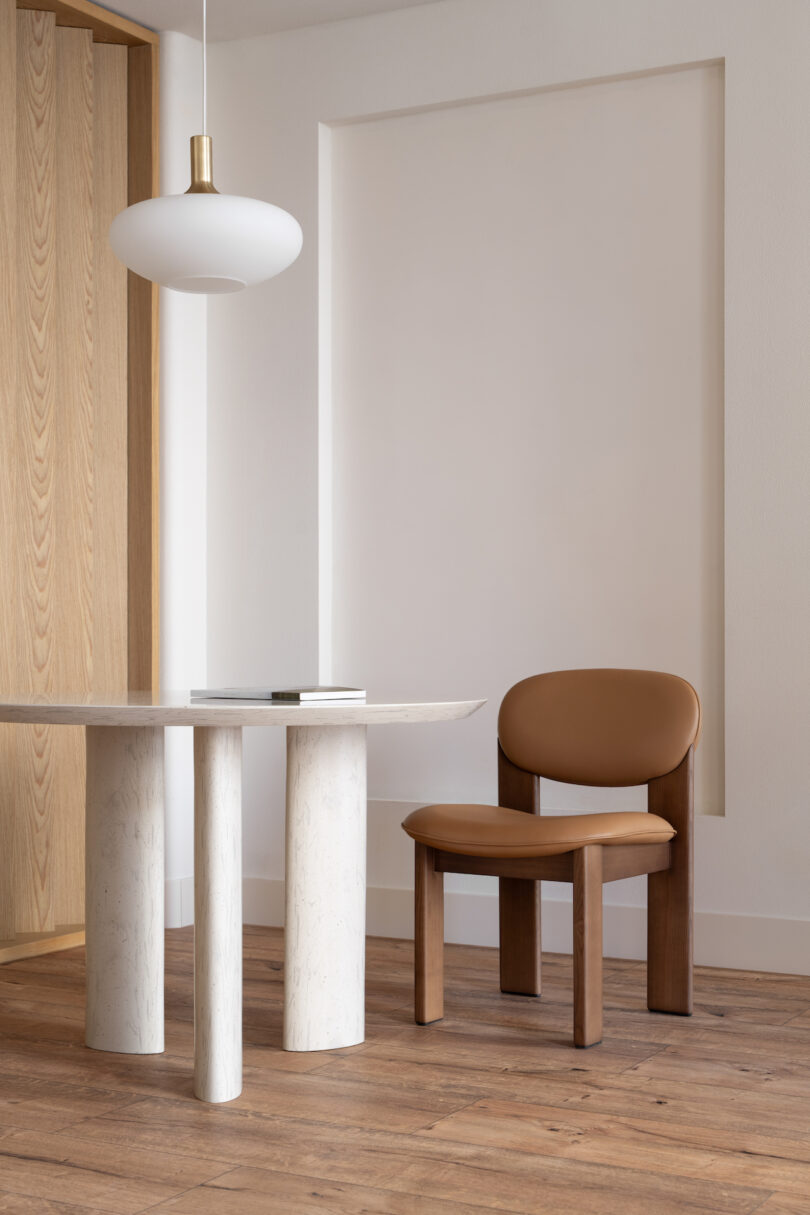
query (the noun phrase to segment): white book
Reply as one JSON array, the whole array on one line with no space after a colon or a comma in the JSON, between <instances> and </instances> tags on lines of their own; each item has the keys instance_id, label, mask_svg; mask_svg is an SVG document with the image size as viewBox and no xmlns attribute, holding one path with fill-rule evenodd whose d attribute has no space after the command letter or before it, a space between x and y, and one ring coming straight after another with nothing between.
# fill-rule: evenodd
<instances>
[{"instance_id":1,"label":"white book","mask_svg":"<svg viewBox=\"0 0 810 1215\"><path fill-rule=\"evenodd\" d=\"M317 701L348 700L363 700L366 696L365 690L355 688L331 686L310 686L297 688L273 688L257 687L201 689L192 690L189 696L193 699L273 700L296 703L304 703Z\"/></svg>"}]
</instances>

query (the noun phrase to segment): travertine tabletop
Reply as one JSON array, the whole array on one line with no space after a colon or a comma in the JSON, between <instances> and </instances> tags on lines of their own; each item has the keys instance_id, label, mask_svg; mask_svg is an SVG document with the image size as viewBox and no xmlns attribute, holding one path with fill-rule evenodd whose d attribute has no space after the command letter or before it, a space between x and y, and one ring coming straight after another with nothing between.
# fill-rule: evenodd
<instances>
[{"instance_id":1,"label":"travertine tabletop","mask_svg":"<svg viewBox=\"0 0 810 1215\"><path fill-rule=\"evenodd\" d=\"M191 700L185 692L168 692L160 694L132 693L125 695L90 694L73 697L54 697L0 694L0 722L31 724L61 724L111 726L315 726L429 722L457 720L470 715L483 704L483 700L401 703L366 701L338 701L304 704L251 700Z\"/></svg>"}]
</instances>

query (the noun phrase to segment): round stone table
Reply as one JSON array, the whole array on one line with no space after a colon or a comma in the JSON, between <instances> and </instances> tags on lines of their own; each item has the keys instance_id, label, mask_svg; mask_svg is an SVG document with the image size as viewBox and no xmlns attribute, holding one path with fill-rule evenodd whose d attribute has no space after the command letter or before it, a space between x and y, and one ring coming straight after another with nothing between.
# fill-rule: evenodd
<instances>
[{"instance_id":1,"label":"round stone table","mask_svg":"<svg viewBox=\"0 0 810 1215\"><path fill-rule=\"evenodd\" d=\"M195 883L194 1092L202 1101L221 1102L238 1097L242 1086L241 736L242 726L287 727L285 989L284 1048L296 1051L328 1050L357 1044L364 1039L366 772L367 725L450 721L466 717L483 705L483 700L398 704L357 701L299 705L264 701L189 700L188 694L130 694L127 698L90 696L49 702L15 699L0 704L0 722L85 726L87 759L86 822L86 869L87 1045L96 1049L128 1053L157 1053L164 1049L164 834L163 733L165 726L194 726Z\"/></svg>"}]
</instances>

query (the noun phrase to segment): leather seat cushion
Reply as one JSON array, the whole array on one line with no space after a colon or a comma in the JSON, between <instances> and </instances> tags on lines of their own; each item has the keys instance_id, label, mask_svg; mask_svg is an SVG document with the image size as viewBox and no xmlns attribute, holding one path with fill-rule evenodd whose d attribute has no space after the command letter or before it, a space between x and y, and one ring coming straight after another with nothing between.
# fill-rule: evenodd
<instances>
[{"instance_id":1,"label":"leather seat cushion","mask_svg":"<svg viewBox=\"0 0 810 1215\"><path fill-rule=\"evenodd\" d=\"M568 852L589 844L612 845L667 842L676 834L671 825L659 816L645 812L590 813L560 816L539 816L499 806L475 804L436 804L420 808L408 815L401 826L416 841L440 850L465 855L495 858L548 856Z\"/></svg>"}]
</instances>

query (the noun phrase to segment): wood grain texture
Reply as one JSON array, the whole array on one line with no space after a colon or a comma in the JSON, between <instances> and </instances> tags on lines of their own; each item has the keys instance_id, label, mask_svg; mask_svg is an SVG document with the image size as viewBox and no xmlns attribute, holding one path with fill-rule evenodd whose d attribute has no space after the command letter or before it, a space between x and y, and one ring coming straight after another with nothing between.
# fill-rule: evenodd
<instances>
[{"instance_id":1,"label":"wood grain texture","mask_svg":"<svg viewBox=\"0 0 810 1215\"><path fill-rule=\"evenodd\" d=\"M538 996L541 992L541 887L536 880L510 876L499 879L500 986L502 991ZM534 774L518 769L508 759L498 744L498 795L499 805L534 814L540 814L540 778Z\"/></svg>"},{"instance_id":2,"label":"wood grain texture","mask_svg":"<svg viewBox=\"0 0 810 1215\"><path fill-rule=\"evenodd\" d=\"M605 847L603 854L603 881L608 882L638 875L648 874L667 869L671 863L671 847L668 842L657 844L634 844Z\"/></svg>"},{"instance_id":3,"label":"wood grain texture","mask_svg":"<svg viewBox=\"0 0 810 1215\"><path fill-rule=\"evenodd\" d=\"M414 933L415 1019L418 1024L429 1024L442 1018L444 1003L444 898L443 874L435 869L435 850L416 841L414 845L415 869L415 916Z\"/></svg>"},{"instance_id":4,"label":"wood grain texture","mask_svg":"<svg viewBox=\"0 0 810 1215\"><path fill-rule=\"evenodd\" d=\"M810 1197L783 1193L774 1193L758 1210L761 1215L810 1215Z\"/></svg>"},{"instance_id":5,"label":"wood grain texture","mask_svg":"<svg viewBox=\"0 0 810 1215\"><path fill-rule=\"evenodd\" d=\"M678 832L670 844L671 864L668 870L649 875L648 883L648 1006L651 1010L689 1015L692 1011L693 934L694 810L693 791L694 747L690 747L681 764L671 773L648 783L648 810L666 819Z\"/></svg>"},{"instance_id":6,"label":"wood grain texture","mask_svg":"<svg viewBox=\"0 0 810 1215\"><path fill-rule=\"evenodd\" d=\"M88 0L17 0L17 8L49 11L53 13L58 26L83 28L91 31L95 42L120 44L128 46L138 46L145 43L156 44L160 38L158 34Z\"/></svg>"},{"instance_id":7,"label":"wood grain texture","mask_svg":"<svg viewBox=\"0 0 810 1215\"><path fill-rule=\"evenodd\" d=\"M560 1158L611 1166L617 1158L634 1158L637 1167L675 1178L689 1177L752 1187L790 1186L803 1196L810 1190L810 1160L794 1158L807 1155L793 1147L794 1159L789 1163L778 1155L781 1145L775 1136L770 1153L751 1152L752 1159L740 1162L734 1150L745 1152L744 1139L738 1135L704 1134L699 1128L663 1125L641 1117L615 1118L585 1110L567 1112L563 1120L552 1106L483 1100L432 1128L430 1134L496 1147L500 1144L508 1150L543 1151Z\"/></svg>"},{"instance_id":8,"label":"wood grain texture","mask_svg":"<svg viewBox=\"0 0 810 1215\"><path fill-rule=\"evenodd\" d=\"M51 625L54 688L90 692L93 679L94 559L94 479L93 322L94 300L93 249L93 57L90 31L58 28L55 35L56 110L55 199L54 376L53 570L51 592L55 609ZM51 798L53 821L52 860L47 878L51 885L54 925L83 921L85 733L78 728L54 732L50 738L53 767Z\"/></svg>"},{"instance_id":9,"label":"wood grain texture","mask_svg":"<svg viewBox=\"0 0 810 1215\"><path fill-rule=\"evenodd\" d=\"M94 94L94 188L93 211L94 235L94 271L93 398L94 412L93 479L93 688L100 691L123 692L127 686L127 270L113 254L106 236L113 217L127 205L127 48L97 44L93 48Z\"/></svg>"},{"instance_id":10,"label":"wood grain texture","mask_svg":"<svg viewBox=\"0 0 810 1215\"><path fill-rule=\"evenodd\" d=\"M68 949L85 944L85 934L83 925L77 924L70 930L64 924L57 933L18 933L10 940L0 940L0 964L24 958L40 956L49 953Z\"/></svg>"},{"instance_id":11,"label":"wood grain texture","mask_svg":"<svg viewBox=\"0 0 810 1215\"><path fill-rule=\"evenodd\" d=\"M0 1208L15 1212L139 1211L148 1206L189 1215L315 1214L352 1215L364 1210L379 1215L463 1215L491 1211L544 1215L735 1215L808 1215L810 1026L784 1024L810 1011L810 979L697 968L693 1019L644 1012L645 964L610 959L605 965L605 1038L599 1051L577 1052L567 1039L572 959L545 955L543 1001L499 994L497 950L447 945L445 1020L426 1028L411 1025L412 945L405 941L367 940L368 1039L360 1048L293 1057L281 1050L283 935L280 930L247 928L244 935L246 1084L242 1097L228 1106L201 1107L191 1092L193 929L167 933L167 1054L150 1058L112 1057L82 1050L83 950L15 963L0 970Z\"/></svg>"},{"instance_id":12,"label":"wood grain texture","mask_svg":"<svg viewBox=\"0 0 810 1215\"><path fill-rule=\"evenodd\" d=\"M157 187L157 35L85 0L21 0L17 13L9 0L0 0L0 148L5 166L0 183L0 554L4 569L4 601L0 609L0 685L40 698L59 690L81 693L102 687L119 693L128 687L130 633L140 632L150 675L138 685L151 687L157 672L157 398L156 291L149 290L143 307L128 300L127 275L108 249L107 230L112 216L127 204L130 181ZM45 948L43 933L56 933L83 917L84 744L81 730L52 732L40 725L0 732L0 935L1 959L27 942L38 951ZM136 378L147 384L149 437L132 458L145 466L139 489L146 494L146 510L128 498L129 323L150 340L138 341ZM130 630L128 530L132 520L142 568L148 568L146 610ZM128 55L134 49L138 87L128 91Z\"/></svg>"},{"instance_id":13,"label":"wood grain texture","mask_svg":"<svg viewBox=\"0 0 810 1215\"><path fill-rule=\"evenodd\" d=\"M462 854L440 853L437 866L443 871L473 874L484 874L501 877L516 882L510 889L519 889L517 882L544 880L570 882L573 876L573 852L537 858L491 858L466 856ZM526 965L526 975L534 974L535 968L527 956ZM532 934L532 920L525 927L526 934ZM516 909L515 924L520 925L519 913ZM531 908L533 896L529 895L527 906ZM532 991L517 994L539 994Z\"/></svg>"},{"instance_id":14,"label":"wood grain texture","mask_svg":"<svg viewBox=\"0 0 810 1215\"><path fill-rule=\"evenodd\" d=\"M0 178L0 332L3 336L0 342L0 566L3 572L3 592L0 601L0 685L10 688L16 685L16 661L18 584L17 553L17 289L16 224L17 220L16 109L16 13L13 0L0 0L0 163L4 166ZM15 931L15 884L14 871L16 796L14 776L17 760L17 731L0 725L0 939L11 937Z\"/></svg>"},{"instance_id":15,"label":"wood grain texture","mask_svg":"<svg viewBox=\"0 0 810 1215\"><path fill-rule=\"evenodd\" d=\"M17 684L35 694L53 691L54 553L54 419L55 397L54 356L55 239L56 225L54 195L56 123L55 98L55 22L52 14L23 11L17 13L17 229L18 325L17 458L19 462L18 499L18 583L21 611L17 634ZM53 806L50 794L53 777L52 739L49 730L36 726L21 733L15 772L19 773L15 847L15 896L18 930L36 932L54 929L54 916L49 869L53 828Z\"/></svg>"},{"instance_id":16,"label":"wood grain texture","mask_svg":"<svg viewBox=\"0 0 810 1215\"><path fill-rule=\"evenodd\" d=\"M159 472L158 287L130 272L128 279L128 687L138 690L156 689L159 684L159 563L158 540L159 506ZM128 201L130 205L158 194L158 46L153 44L128 49Z\"/></svg>"},{"instance_id":17,"label":"wood grain texture","mask_svg":"<svg viewBox=\"0 0 810 1215\"><path fill-rule=\"evenodd\" d=\"M361 1212L365 1215L418 1215L420 1209L427 1215L428 1208L411 1194L385 1191L367 1185L348 1182L330 1182L314 1176L300 1176L252 1167L242 1167L217 1178L216 1185L198 1187L173 1202L170 1209L177 1215L266 1215L274 1210L289 1215L310 1215L319 1209L329 1212L344 1211ZM481 1215L482 1208L477 1204L430 1199L429 1215Z\"/></svg>"},{"instance_id":18,"label":"wood grain texture","mask_svg":"<svg viewBox=\"0 0 810 1215\"><path fill-rule=\"evenodd\" d=\"M573 851L555 856L532 858L496 858L470 857L459 854L439 853L436 866L443 872L484 874L512 879L525 879L569 882L573 881ZM603 858L603 881L607 882L654 872L668 868L670 863L670 844L654 844L606 845Z\"/></svg>"},{"instance_id":19,"label":"wood grain texture","mask_svg":"<svg viewBox=\"0 0 810 1215\"><path fill-rule=\"evenodd\" d=\"M574 851L573 898L574 1032L574 1044L579 1047L589 1047L598 1044L602 1038L602 971L603 967L602 888L602 864L603 848L598 845L590 845Z\"/></svg>"}]
</instances>

